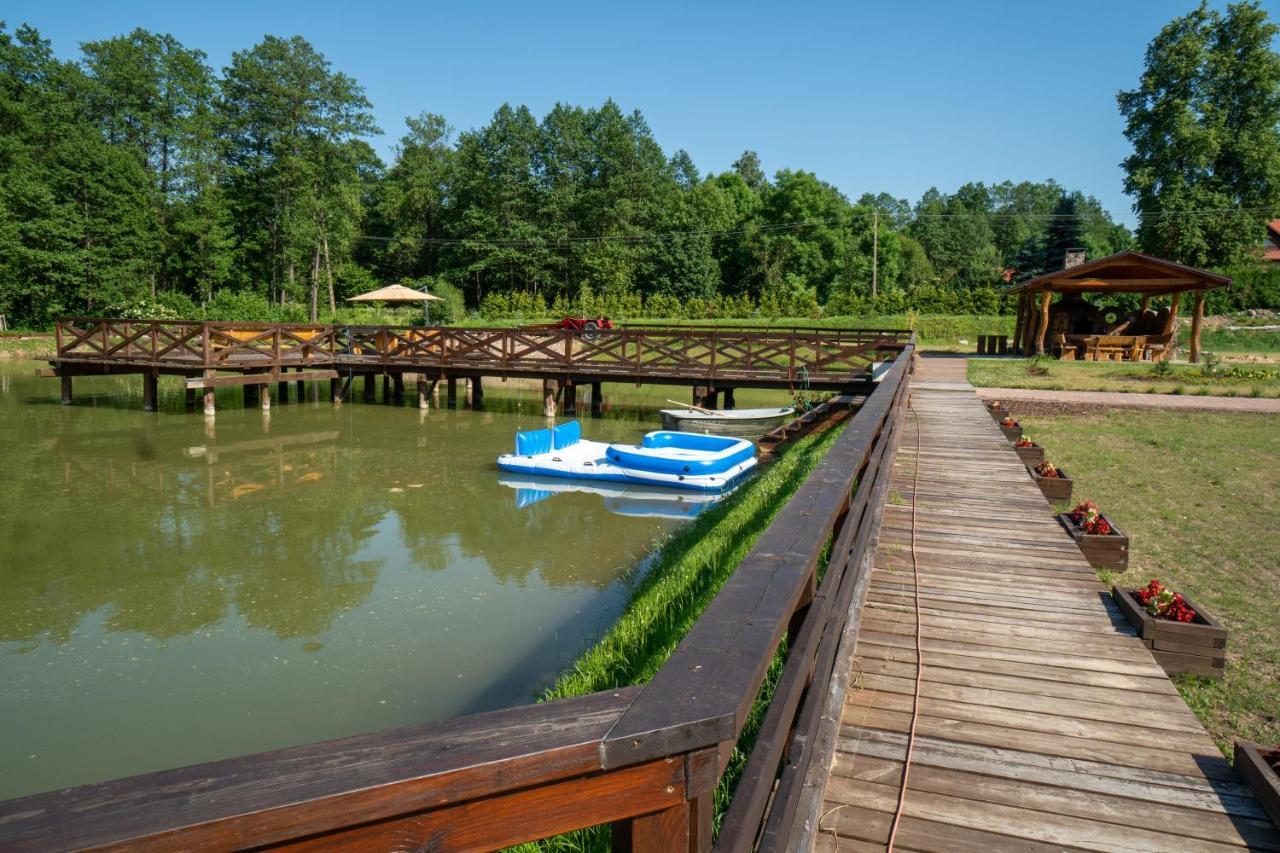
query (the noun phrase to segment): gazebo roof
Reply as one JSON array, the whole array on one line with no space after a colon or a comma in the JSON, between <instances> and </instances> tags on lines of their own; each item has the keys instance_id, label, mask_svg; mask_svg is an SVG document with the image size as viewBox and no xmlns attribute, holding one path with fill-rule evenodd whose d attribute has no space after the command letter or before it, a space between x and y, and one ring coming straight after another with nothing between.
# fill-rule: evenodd
<instances>
[{"instance_id":1,"label":"gazebo roof","mask_svg":"<svg viewBox=\"0 0 1280 853\"><path fill-rule=\"evenodd\" d=\"M1118 253L1029 279L1010 288L1010 294L1025 294L1045 292L1071 293L1092 292L1118 292L1157 295L1216 288L1231 285L1231 278L1126 249Z\"/></svg>"}]
</instances>

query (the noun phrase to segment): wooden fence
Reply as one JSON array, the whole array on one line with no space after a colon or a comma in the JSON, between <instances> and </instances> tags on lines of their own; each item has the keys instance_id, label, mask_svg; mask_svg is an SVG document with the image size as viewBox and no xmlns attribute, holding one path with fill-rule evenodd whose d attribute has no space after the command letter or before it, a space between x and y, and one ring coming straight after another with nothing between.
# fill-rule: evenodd
<instances>
[{"instance_id":1,"label":"wooden fence","mask_svg":"<svg viewBox=\"0 0 1280 853\"><path fill-rule=\"evenodd\" d=\"M763 382L838 387L866 377L872 361L890 359L901 351L911 333L900 330L789 329L785 330L702 327L639 327L584 333L571 330L533 327L505 328L358 326L139 321L97 318L64 318L57 320L57 364L71 367L86 363L116 367L198 372L212 370L275 371L292 367L333 366L364 370L406 370L547 376L569 375L608 380L678 379L709 382Z\"/></svg>"},{"instance_id":2,"label":"wooden fence","mask_svg":"<svg viewBox=\"0 0 1280 853\"><path fill-rule=\"evenodd\" d=\"M659 672L645 685L199 765L0 802L0 850L253 848L478 850L502 847L591 826L611 823L614 849L635 851L777 851L806 849L813 840L828 757L834 742L846 675L876 543L906 399L913 345L908 343L869 399L740 564ZM718 837L712 842L713 794L781 645L786 658Z\"/></svg>"}]
</instances>

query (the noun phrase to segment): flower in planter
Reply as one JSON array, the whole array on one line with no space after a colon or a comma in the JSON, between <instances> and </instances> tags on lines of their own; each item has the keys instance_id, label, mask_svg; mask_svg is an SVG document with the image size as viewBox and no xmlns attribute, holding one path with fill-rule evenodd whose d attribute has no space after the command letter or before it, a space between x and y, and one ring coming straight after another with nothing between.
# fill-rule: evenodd
<instances>
[{"instance_id":1,"label":"flower in planter","mask_svg":"<svg viewBox=\"0 0 1280 853\"><path fill-rule=\"evenodd\" d=\"M998 410L1002 408L1002 404L998 401L990 401L988 404L988 408L994 410Z\"/></svg>"},{"instance_id":2,"label":"flower in planter","mask_svg":"<svg viewBox=\"0 0 1280 853\"><path fill-rule=\"evenodd\" d=\"M1016 441L1014 446L1022 448L1025 447L1037 447L1038 445L1028 437L1024 436Z\"/></svg>"},{"instance_id":3,"label":"flower in planter","mask_svg":"<svg viewBox=\"0 0 1280 853\"><path fill-rule=\"evenodd\" d=\"M1146 587L1132 591L1133 595L1153 617L1173 621L1189 623L1195 621L1196 613L1185 602L1181 594L1177 594L1153 578Z\"/></svg>"},{"instance_id":4,"label":"flower in planter","mask_svg":"<svg viewBox=\"0 0 1280 853\"><path fill-rule=\"evenodd\" d=\"M1061 472L1057 469L1055 465L1047 460L1038 464L1035 469L1036 473L1040 476L1046 478L1062 478Z\"/></svg>"},{"instance_id":5,"label":"flower in planter","mask_svg":"<svg viewBox=\"0 0 1280 853\"><path fill-rule=\"evenodd\" d=\"M1000 421L1000 425L1004 427L1010 428L1019 426L1018 422L1011 417L1013 416L1007 416Z\"/></svg>"},{"instance_id":6,"label":"flower in planter","mask_svg":"<svg viewBox=\"0 0 1280 853\"><path fill-rule=\"evenodd\" d=\"M1102 516L1096 503L1087 501L1077 505L1071 512L1070 517L1073 523L1080 527L1083 533L1090 535L1110 535L1114 532L1108 521Z\"/></svg>"}]
</instances>

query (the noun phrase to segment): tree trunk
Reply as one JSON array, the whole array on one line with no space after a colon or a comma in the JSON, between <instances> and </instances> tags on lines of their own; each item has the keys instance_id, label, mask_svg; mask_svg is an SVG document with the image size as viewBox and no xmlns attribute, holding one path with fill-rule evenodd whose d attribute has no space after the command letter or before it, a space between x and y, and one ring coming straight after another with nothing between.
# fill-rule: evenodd
<instances>
[{"instance_id":1,"label":"tree trunk","mask_svg":"<svg viewBox=\"0 0 1280 853\"><path fill-rule=\"evenodd\" d=\"M336 304L333 273L331 263L327 235L326 233L322 238L324 262L327 279L329 308L331 312L336 312Z\"/></svg>"},{"instance_id":2,"label":"tree trunk","mask_svg":"<svg viewBox=\"0 0 1280 853\"><path fill-rule=\"evenodd\" d=\"M313 249L313 261L311 275L310 322L314 323L318 322L318 303L319 287L320 259L321 253L318 243Z\"/></svg>"}]
</instances>

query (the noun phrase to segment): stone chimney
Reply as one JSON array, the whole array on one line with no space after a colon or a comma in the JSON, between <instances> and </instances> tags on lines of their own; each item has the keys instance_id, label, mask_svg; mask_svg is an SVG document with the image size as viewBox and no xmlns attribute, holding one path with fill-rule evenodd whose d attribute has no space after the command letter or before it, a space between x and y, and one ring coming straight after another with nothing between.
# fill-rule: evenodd
<instances>
[{"instance_id":1,"label":"stone chimney","mask_svg":"<svg viewBox=\"0 0 1280 853\"><path fill-rule=\"evenodd\" d=\"M1080 265L1086 262L1087 258L1087 253L1085 249L1081 248L1070 248L1065 251L1064 264L1064 269Z\"/></svg>"}]
</instances>

